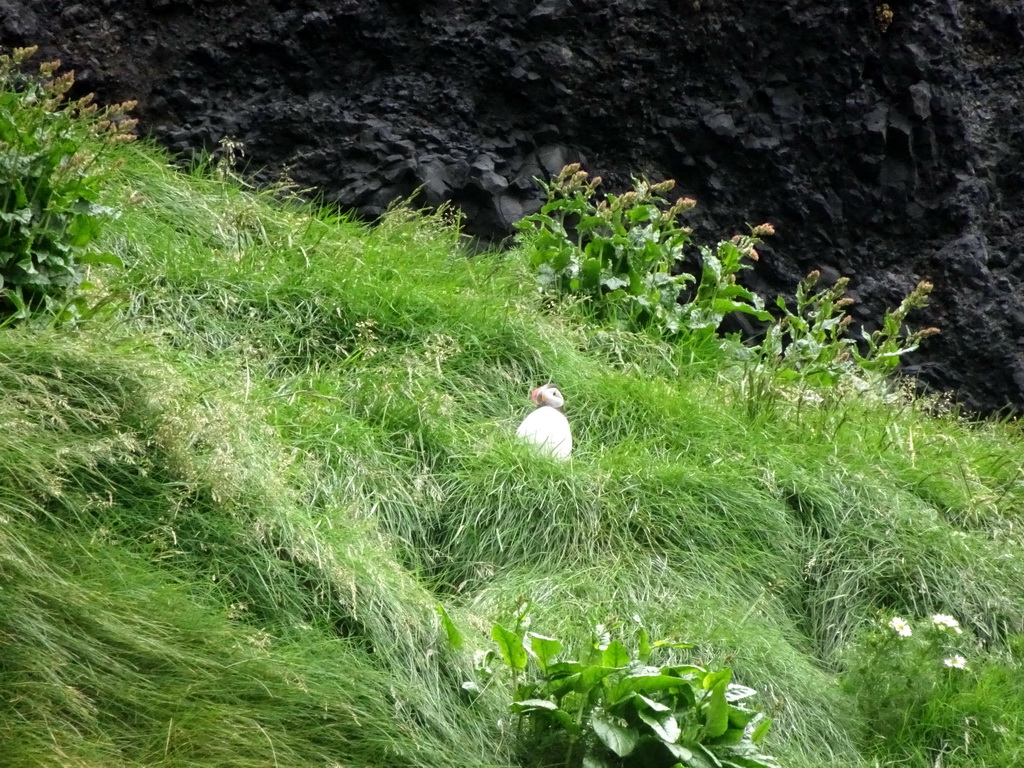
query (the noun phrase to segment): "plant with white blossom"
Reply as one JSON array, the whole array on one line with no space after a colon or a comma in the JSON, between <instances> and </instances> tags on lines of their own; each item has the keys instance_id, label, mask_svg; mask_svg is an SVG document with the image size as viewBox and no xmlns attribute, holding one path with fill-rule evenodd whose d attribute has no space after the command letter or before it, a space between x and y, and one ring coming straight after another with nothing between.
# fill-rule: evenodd
<instances>
[{"instance_id":1,"label":"plant with white blossom","mask_svg":"<svg viewBox=\"0 0 1024 768\"><path fill-rule=\"evenodd\" d=\"M888 624L897 635L901 637L910 637L912 634L912 630L908 622L901 617L897 616L891 619Z\"/></svg>"},{"instance_id":2,"label":"plant with white blossom","mask_svg":"<svg viewBox=\"0 0 1024 768\"><path fill-rule=\"evenodd\" d=\"M843 680L844 687L859 704L873 742L879 744L887 759L898 761L923 748L936 752L928 758L933 762L947 751L962 745L964 724L970 717L976 728L983 728L984 718L978 707L979 689L984 687L981 676L992 663L973 643L970 635L953 616L945 613L935 613L921 617L885 614L866 630L850 651ZM897 745L908 745L905 754Z\"/></svg>"},{"instance_id":3,"label":"plant with white blossom","mask_svg":"<svg viewBox=\"0 0 1024 768\"><path fill-rule=\"evenodd\" d=\"M944 614L934 614L931 618L933 625L940 629L952 629L957 634L962 634L962 630L958 622L954 617Z\"/></svg>"}]
</instances>

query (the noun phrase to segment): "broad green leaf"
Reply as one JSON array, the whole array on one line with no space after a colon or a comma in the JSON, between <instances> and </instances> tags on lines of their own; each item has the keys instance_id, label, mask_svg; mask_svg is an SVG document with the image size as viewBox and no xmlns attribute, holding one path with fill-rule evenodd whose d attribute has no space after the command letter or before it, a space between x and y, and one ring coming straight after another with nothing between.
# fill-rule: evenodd
<instances>
[{"instance_id":1,"label":"broad green leaf","mask_svg":"<svg viewBox=\"0 0 1024 768\"><path fill-rule=\"evenodd\" d=\"M526 636L529 643L527 650L537 661L541 669L542 673L547 674L548 666L552 659L560 653L563 647L561 642L554 638L541 635L529 631Z\"/></svg>"},{"instance_id":2,"label":"broad green leaf","mask_svg":"<svg viewBox=\"0 0 1024 768\"><path fill-rule=\"evenodd\" d=\"M528 711L530 710L543 709L553 711L559 708L555 703L545 699L525 699L527 700L518 701L511 703L511 709L516 712Z\"/></svg>"},{"instance_id":3,"label":"broad green leaf","mask_svg":"<svg viewBox=\"0 0 1024 768\"><path fill-rule=\"evenodd\" d=\"M591 722L595 735L611 750L620 757L625 757L632 753L639 740L639 735L635 729L620 724L617 720L601 710L596 710L592 716Z\"/></svg>"},{"instance_id":4,"label":"broad green leaf","mask_svg":"<svg viewBox=\"0 0 1024 768\"><path fill-rule=\"evenodd\" d=\"M78 255L77 259L80 264L106 264L115 266L121 268L125 267L122 261L116 254L106 252L86 252Z\"/></svg>"},{"instance_id":5,"label":"broad green leaf","mask_svg":"<svg viewBox=\"0 0 1024 768\"><path fill-rule=\"evenodd\" d=\"M609 768L607 763L599 757L591 755L584 756L582 763L582 768Z\"/></svg>"},{"instance_id":6,"label":"broad green leaf","mask_svg":"<svg viewBox=\"0 0 1024 768\"><path fill-rule=\"evenodd\" d=\"M729 702L735 702L758 695L756 689L736 683L729 683L726 690L726 697Z\"/></svg>"},{"instance_id":7,"label":"broad green leaf","mask_svg":"<svg viewBox=\"0 0 1024 768\"><path fill-rule=\"evenodd\" d=\"M643 276L637 271L633 270L628 273L629 281L629 294L636 296L641 295L644 291Z\"/></svg>"},{"instance_id":8,"label":"broad green leaf","mask_svg":"<svg viewBox=\"0 0 1024 768\"><path fill-rule=\"evenodd\" d=\"M753 719L757 713L751 710L745 709L732 705L730 706L729 717L730 727L735 728L744 729ZM728 701L728 691L726 697Z\"/></svg>"},{"instance_id":9,"label":"broad green leaf","mask_svg":"<svg viewBox=\"0 0 1024 768\"><path fill-rule=\"evenodd\" d=\"M605 220L603 217L591 215L584 215L586 216L581 216L576 226L577 231L587 231L592 230L604 224Z\"/></svg>"},{"instance_id":10,"label":"broad green leaf","mask_svg":"<svg viewBox=\"0 0 1024 768\"><path fill-rule=\"evenodd\" d=\"M595 238L585 246L584 252L587 259L596 259L602 267L609 265L614 261L616 251L612 243L605 238Z\"/></svg>"},{"instance_id":11,"label":"broad green leaf","mask_svg":"<svg viewBox=\"0 0 1024 768\"><path fill-rule=\"evenodd\" d=\"M540 693L558 698L560 698L570 691L586 692L581 683L582 676L578 673L574 673L566 676L562 676L552 679L549 677L548 681L541 687Z\"/></svg>"},{"instance_id":12,"label":"broad green leaf","mask_svg":"<svg viewBox=\"0 0 1024 768\"><path fill-rule=\"evenodd\" d=\"M655 675L629 675L619 680L613 685L608 693L608 699L609 703L615 703L637 693L668 692L683 688L690 689L690 683L679 677L654 674Z\"/></svg>"},{"instance_id":13,"label":"broad green leaf","mask_svg":"<svg viewBox=\"0 0 1024 768\"><path fill-rule=\"evenodd\" d=\"M758 723L751 733L750 738L754 744L760 744L768 733L772 722L770 718L764 717Z\"/></svg>"},{"instance_id":14,"label":"broad green leaf","mask_svg":"<svg viewBox=\"0 0 1024 768\"><path fill-rule=\"evenodd\" d=\"M724 734L714 740L715 746L724 745L730 746L740 744L743 740L745 731L741 728L728 727Z\"/></svg>"},{"instance_id":15,"label":"broad green leaf","mask_svg":"<svg viewBox=\"0 0 1024 768\"><path fill-rule=\"evenodd\" d=\"M611 675L621 670L619 668L611 667L607 667L596 665L584 667L580 675L580 691L587 691L591 689L602 680Z\"/></svg>"},{"instance_id":16,"label":"broad green leaf","mask_svg":"<svg viewBox=\"0 0 1024 768\"><path fill-rule=\"evenodd\" d=\"M764 755L730 755L729 757L721 759L721 765L725 768L780 768L774 758Z\"/></svg>"},{"instance_id":17,"label":"broad green leaf","mask_svg":"<svg viewBox=\"0 0 1024 768\"><path fill-rule=\"evenodd\" d=\"M631 660L629 653L619 640L613 640L602 653L602 665L606 667L623 667L629 664Z\"/></svg>"},{"instance_id":18,"label":"broad green leaf","mask_svg":"<svg viewBox=\"0 0 1024 768\"><path fill-rule=\"evenodd\" d=\"M640 628L638 635L638 657L642 662L646 663L650 656L652 650L649 636L647 632L644 628Z\"/></svg>"},{"instance_id":19,"label":"broad green leaf","mask_svg":"<svg viewBox=\"0 0 1024 768\"><path fill-rule=\"evenodd\" d=\"M732 670L729 668L722 669L706 673L702 681L702 685L705 690L711 690L720 686L723 692L731 682Z\"/></svg>"},{"instance_id":20,"label":"broad green leaf","mask_svg":"<svg viewBox=\"0 0 1024 768\"><path fill-rule=\"evenodd\" d=\"M74 247L79 248L85 246L98 236L101 230L101 224L99 219L87 214L75 216L67 228L68 241Z\"/></svg>"},{"instance_id":21,"label":"broad green leaf","mask_svg":"<svg viewBox=\"0 0 1024 768\"><path fill-rule=\"evenodd\" d=\"M702 681L708 673L708 670L703 667L695 665L667 665L660 668L661 674L684 678L688 680L695 678ZM685 649L693 646L690 644L672 644L665 642L659 642L655 646L666 646Z\"/></svg>"},{"instance_id":22,"label":"broad green leaf","mask_svg":"<svg viewBox=\"0 0 1024 768\"><path fill-rule=\"evenodd\" d=\"M550 664L548 668L547 675L549 679L566 676L579 673L583 669L583 665L577 661L563 661Z\"/></svg>"},{"instance_id":23,"label":"broad green leaf","mask_svg":"<svg viewBox=\"0 0 1024 768\"><path fill-rule=\"evenodd\" d=\"M474 669L477 674L493 675L494 671L491 665L495 656L493 649L485 649L483 650L478 650L474 652Z\"/></svg>"},{"instance_id":24,"label":"broad green leaf","mask_svg":"<svg viewBox=\"0 0 1024 768\"><path fill-rule=\"evenodd\" d=\"M763 301L760 296L739 284L735 283L731 283L719 287L718 292L718 296L726 298L741 298L746 300L752 304L759 307L763 306Z\"/></svg>"},{"instance_id":25,"label":"broad green leaf","mask_svg":"<svg viewBox=\"0 0 1024 768\"><path fill-rule=\"evenodd\" d=\"M539 690L540 686L539 683L527 681L516 686L513 691L513 701L524 701L528 699L540 698L542 695Z\"/></svg>"},{"instance_id":26,"label":"broad green leaf","mask_svg":"<svg viewBox=\"0 0 1024 768\"><path fill-rule=\"evenodd\" d=\"M32 218L32 212L31 208L23 208L10 212L6 212L0 211L0 221L10 223L28 224Z\"/></svg>"},{"instance_id":27,"label":"broad green leaf","mask_svg":"<svg viewBox=\"0 0 1024 768\"><path fill-rule=\"evenodd\" d=\"M552 250L548 259L551 267L556 273L561 272L569 266L572 260L572 252L569 248L564 247Z\"/></svg>"},{"instance_id":28,"label":"broad green leaf","mask_svg":"<svg viewBox=\"0 0 1024 768\"><path fill-rule=\"evenodd\" d=\"M663 742L670 743L675 743L681 735L681 729L673 713L669 712L652 712L645 708L638 708L637 714L655 733Z\"/></svg>"},{"instance_id":29,"label":"broad green leaf","mask_svg":"<svg viewBox=\"0 0 1024 768\"><path fill-rule=\"evenodd\" d=\"M714 312L723 315L733 311L737 311L757 317L758 319L767 321L772 319L770 313L760 309L747 303L737 301L727 298L717 298L712 303L712 308Z\"/></svg>"},{"instance_id":30,"label":"broad green leaf","mask_svg":"<svg viewBox=\"0 0 1024 768\"><path fill-rule=\"evenodd\" d=\"M656 218L660 215L660 211L656 206L647 204L645 205L641 204L633 207L627 211L627 216L631 222L635 223L643 221L647 221Z\"/></svg>"},{"instance_id":31,"label":"broad green leaf","mask_svg":"<svg viewBox=\"0 0 1024 768\"><path fill-rule=\"evenodd\" d=\"M691 753L685 764L691 768L721 768L721 762L702 745L693 741L684 745Z\"/></svg>"},{"instance_id":32,"label":"broad green leaf","mask_svg":"<svg viewBox=\"0 0 1024 768\"><path fill-rule=\"evenodd\" d=\"M601 280L602 261L597 258L588 258L583 261L581 265L579 278L581 288L587 291L591 291L599 287Z\"/></svg>"},{"instance_id":33,"label":"broad green leaf","mask_svg":"<svg viewBox=\"0 0 1024 768\"><path fill-rule=\"evenodd\" d=\"M492 630L492 637L497 644L502 656L511 669L518 674L525 670L527 661L527 654L525 649L522 645L521 639L517 634L506 629L499 624L495 624Z\"/></svg>"},{"instance_id":34,"label":"broad green leaf","mask_svg":"<svg viewBox=\"0 0 1024 768\"><path fill-rule=\"evenodd\" d=\"M447 613L444 607L439 603L436 608L441 618L441 622L446 632L450 646L454 649L458 650L463 644L463 637L458 629Z\"/></svg>"},{"instance_id":35,"label":"broad green leaf","mask_svg":"<svg viewBox=\"0 0 1024 768\"><path fill-rule=\"evenodd\" d=\"M692 751L681 745L676 743L665 743L665 746L672 755L682 761L689 761L693 755Z\"/></svg>"},{"instance_id":36,"label":"broad green leaf","mask_svg":"<svg viewBox=\"0 0 1024 768\"><path fill-rule=\"evenodd\" d=\"M704 730L708 737L715 738L724 734L728 728L729 718L729 705L725 698L725 689L727 682L719 681L714 685L705 701L703 708L705 720Z\"/></svg>"},{"instance_id":37,"label":"broad green leaf","mask_svg":"<svg viewBox=\"0 0 1024 768\"><path fill-rule=\"evenodd\" d=\"M627 287L629 284L629 280L621 276L610 274L607 276L602 278L601 281L602 285L610 291L615 291Z\"/></svg>"},{"instance_id":38,"label":"broad green leaf","mask_svg":"<svg viewBox=\"0 0 1024 768\"><path fill-rule=\"evenodd\" d=\"M664 704L651 699L638 693L639 694L635 694L635 699L646 708L658 713L668 712L671 708Z\"/></svg>"},{"instance_id":39,"label":"broad green leaf","mask_svg":"<svg viewBox=\"0 0 1024 768\"><path fill-rule=\"evenodd\" d=\"M567 732L576 736L581 735L581 730L570 714L550 701L542 699L530 699L516 702L511 705L511 710L520 715L533 713L550 719L557 723Z\"/></svg>"},{"instance_id":40,"label":"broad green leaf","mask_svg":"<svg viewBox=\"0 0 1024 768\"><path fill-rule=\"evenodd\" d=\"M14 317L18 319L25 319L30 315L30 311L24 299L21 287L20 286L14 289L4 289L3 295L14 304L16 311Z\"/></svg>"}]
</instances>

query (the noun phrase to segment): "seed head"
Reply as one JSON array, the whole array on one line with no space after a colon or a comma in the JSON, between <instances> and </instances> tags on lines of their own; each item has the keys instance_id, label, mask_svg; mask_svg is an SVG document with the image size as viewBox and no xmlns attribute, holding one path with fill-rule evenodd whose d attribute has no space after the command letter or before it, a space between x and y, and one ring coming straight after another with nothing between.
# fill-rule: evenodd
<instances>
[{"instance_id":1,"label":"seed head","mask_svg":"<svg viewBox=\"0 0 1024 768\"><path fill-rule=\"evenodd\" d=\"M584 184L588 176L587 172L581 170L574 173L568 183L571 188L581 187Z\"/></svg>"},{"instance_id":2,"label":"seed head","mask_svg":"<svg viewBox=\"0 0 1024 768\"><path fill-rule=\"evenodd\" d=\"M54 77L50 84L49 90L55 96L62 96L67 93L74 84L75 74L73 70Z\"/></svg>"},{"instance_id":3,"label":"seed head","mask_svg":"<svg viewBox=\"0 0 1024 768\"><path fill-rule=\"evenodd\" d=\"M39 46L30 46L28 47L14 48L11 54L11 58L16 65L19 65L36 54Z\"/></svg>"},{"instance_id":4,"label":"seed head","mask_svg":"<svg viewBox=\"0 0 1024 768\"><path fill-rule=\"evenodd\" d=\"M631 190L622 194L617 200L620 208L623 208L635 204L638 199L638 195L636 191Z\"/></svg>"},{"instance_id":5,"label":"seed head","mask_svg":"<svg viewBox=\"0 0 1024 768\"><path fill-rule=\"evenodd\" d=\"M563 167L557 177L557 181L562 181L573 176L579 171L581 167L579 163L573 163Z\"/></svg>"}]
</instances>

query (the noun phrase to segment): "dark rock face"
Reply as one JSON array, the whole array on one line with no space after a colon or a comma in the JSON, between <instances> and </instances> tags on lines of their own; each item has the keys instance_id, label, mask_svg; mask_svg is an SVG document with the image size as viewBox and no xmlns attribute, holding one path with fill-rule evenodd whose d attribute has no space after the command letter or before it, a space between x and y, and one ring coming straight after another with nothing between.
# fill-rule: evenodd
<instances>
[{"instance_id":1,"label":"dark rock face","mask_svg":"<svg viewBox=\"0 0 1024 768\"><path fill-rule=\"evenodd\" d=\"M910 320L943 328L907 367L933 387L958 390L967 407L982 411L1024 405L1024 258L1020 238L1024 211L1024 3L993 0L895 0L891 2L796 0L406 0L96 0L92 2L0 0L0 26L5 44L37 44L78 71L79 84L106 100L137 98L143 125L172 149L185 153L231 136L244 142L249 162L264 180L285 172L331 199L373 217L391 201L419 189L423 203L453 200L465 209L470 232L498 238L541 201L533 179L580 159L613 190L627 185L631 173L673 179L700 204L692 216L698 240L730 236L746 222L772 221L778 229L748 282L768 297L791 291L799 277L813 268L851 276L858 318L869 325L923 278L935 283L932 306Z\"/></svg>"}]
</instances>

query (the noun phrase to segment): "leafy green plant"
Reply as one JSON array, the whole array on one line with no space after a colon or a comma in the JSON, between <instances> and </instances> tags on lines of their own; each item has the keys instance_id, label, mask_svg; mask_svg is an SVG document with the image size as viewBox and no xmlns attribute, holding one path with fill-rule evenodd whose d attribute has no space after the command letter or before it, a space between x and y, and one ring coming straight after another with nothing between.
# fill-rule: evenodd
<instances>
[{"instance_id":1,"label":"leafy green plant","mask_svg":"<svg viewBox=\"0 0 1024 768\"><path fill-rule=\"evenodd\" d=\"M898 366L901 357L917 349L923 339L941 332L938 328L930 327L901 336L905 319L911 310L926 306L933 286L928 281L921 281L895 310L887 311L883 319L882 327L870 334L862 334L867 348L863 355L855 346L851 347L851 354L863 370L888 374Z\"/></svg>"},{"instance_id":2,"label":"leafy green plant","mask_svg":"<svg viewBox=\"0 0 1024 768\"><path fill-rule=\"evenodd\" d=\"M897 309L886 312L880 328L870 334L862 333L860 341L848 333L852 318L843 311L854 302L846 295L849 278L841 278L831 286L816 290L821 274L815 270L797 285L794 311L781 296L776 301L783 314L777 321L769 325L762 343L757 347L745 373L743 385L751 409L760 410L770 406L766 397L777 382L803 381L818 387L832 387L844 379L863 384L866 376L887 376L894 371L902 356L917 349L923 339L940 332L936 327L905 333L903 327L910 310L925 306L932 287L928 282L920 282Z\"/></svg>"},{"instance_id":3,"label":"leafy green plant","mask_svg":"<svg viewBox=\"0 0 1024 768\"><path fill-rule=\"evenodd\" d=\"M719 243L715 248L701 247L703 262L699 280L694 275L677 271L687 245L691 244L691 229L678 224L677 218L696 204L691 198L680 198L670 205L663 195L676 185L672 180L652 184L642 179L633 179L633 189L620 195L610 194L595 203L600 177L591 178L578 164L567 165L551 183L540 181L548 200L539 212L517 222L521 242L528 247L531 265L539 272L542 287L561 296L576 295L585 298L597 315L629 330L651 328L672 335L688 331L714 334L726 313L737 311L768 320L761 298L736 283L735 275L747 266L743 258L757 259L754 247L763 235L773 232L769 224L754 228L750 234ZM680 303L681 291L691 283L698 283L691 301Z\"/></svg>"},{"instance_id":4,"label":"leafy green plant","mask_svg":"<svg viewBox=\"0 0 1024 768\"><path fill-rule=\"evenodd\" d=\"M842 683L859 705L868 730L868 742L882 756L923 765L1009 765L1019 763L1019 722L1024 705L1020 665L1014 658L980 647L952 616L936 614L929 618L910 621L898 616L879 620L862 636L849 655L849 664Z\"/></svg>"},{"instance_id":5,"label":"leafy green plant","mask_svg":"<svg viewBox=\"0 0 1024 768\"><path fill-rule=\"evenodd\" d=\"M66 97L74 82L74 72L55 75L59 62L42 63L34 74L24 71L24 65L36 48L20 48L0 57L0 203L0 313L20 320L41 309L64 321L76 319L89 305L73 293L83 285L88 265L99 263L121 264L116 256L91 249L105 219L118 215L114 210L99 203L105 168L98 160L107 145L132 140L135 121L122 118L134 105L132 101L100 109L89 96L70 101Z\"/></svg>"},{"instance_id":6,"label":"leafy green plant","mask_svg":"<svg viewBox=\"0 0 1024 768\"><path fill-rule=\"evenodd\" d=\"M843 373L849 369L851 340L844 335L852 319L841 310L853 301L844 297L849 280L843 277L832 286L817 292L813 291L821 274L815 270L797 285L795 312L790 311L784 299L778 296L777 305L784 314L779 320L768 327L765 338L759 350L763 359L779 362L777 374L781 380L803 379L822 385L834 385Z\"/></svg>"},{"instance_id":7,"label":"leafy green plant","mask_svg":"<svg viewBox=\"0 0 1024 768\"><path fill-rule=\"evenodd\" d=\"M774 759L760 752L759 746L770 726L770 720L740 703L757 694L753 689L732 682L731 668L712 670L693 664L652 664L655 655L664 648L686 648L690 645L668 641L652 642L644 629L638 626L634 651L612 636L614 627L598 626L575 659L569 658L562 641L530 631L526 602L518 609L514 631L495 623L491 634L496 646L477 655L478 676L487 681L495 676L494 663L500 658L508 669L512 693L511 711L530 729L524 744L533 764L609 768L613 766L689 766L693 768L768 768L776 765ZM460 635L444 612L441 616L450 640ZM481 690L478 682L467 683L469 690Z\"/></svg>"}]
</instances>

